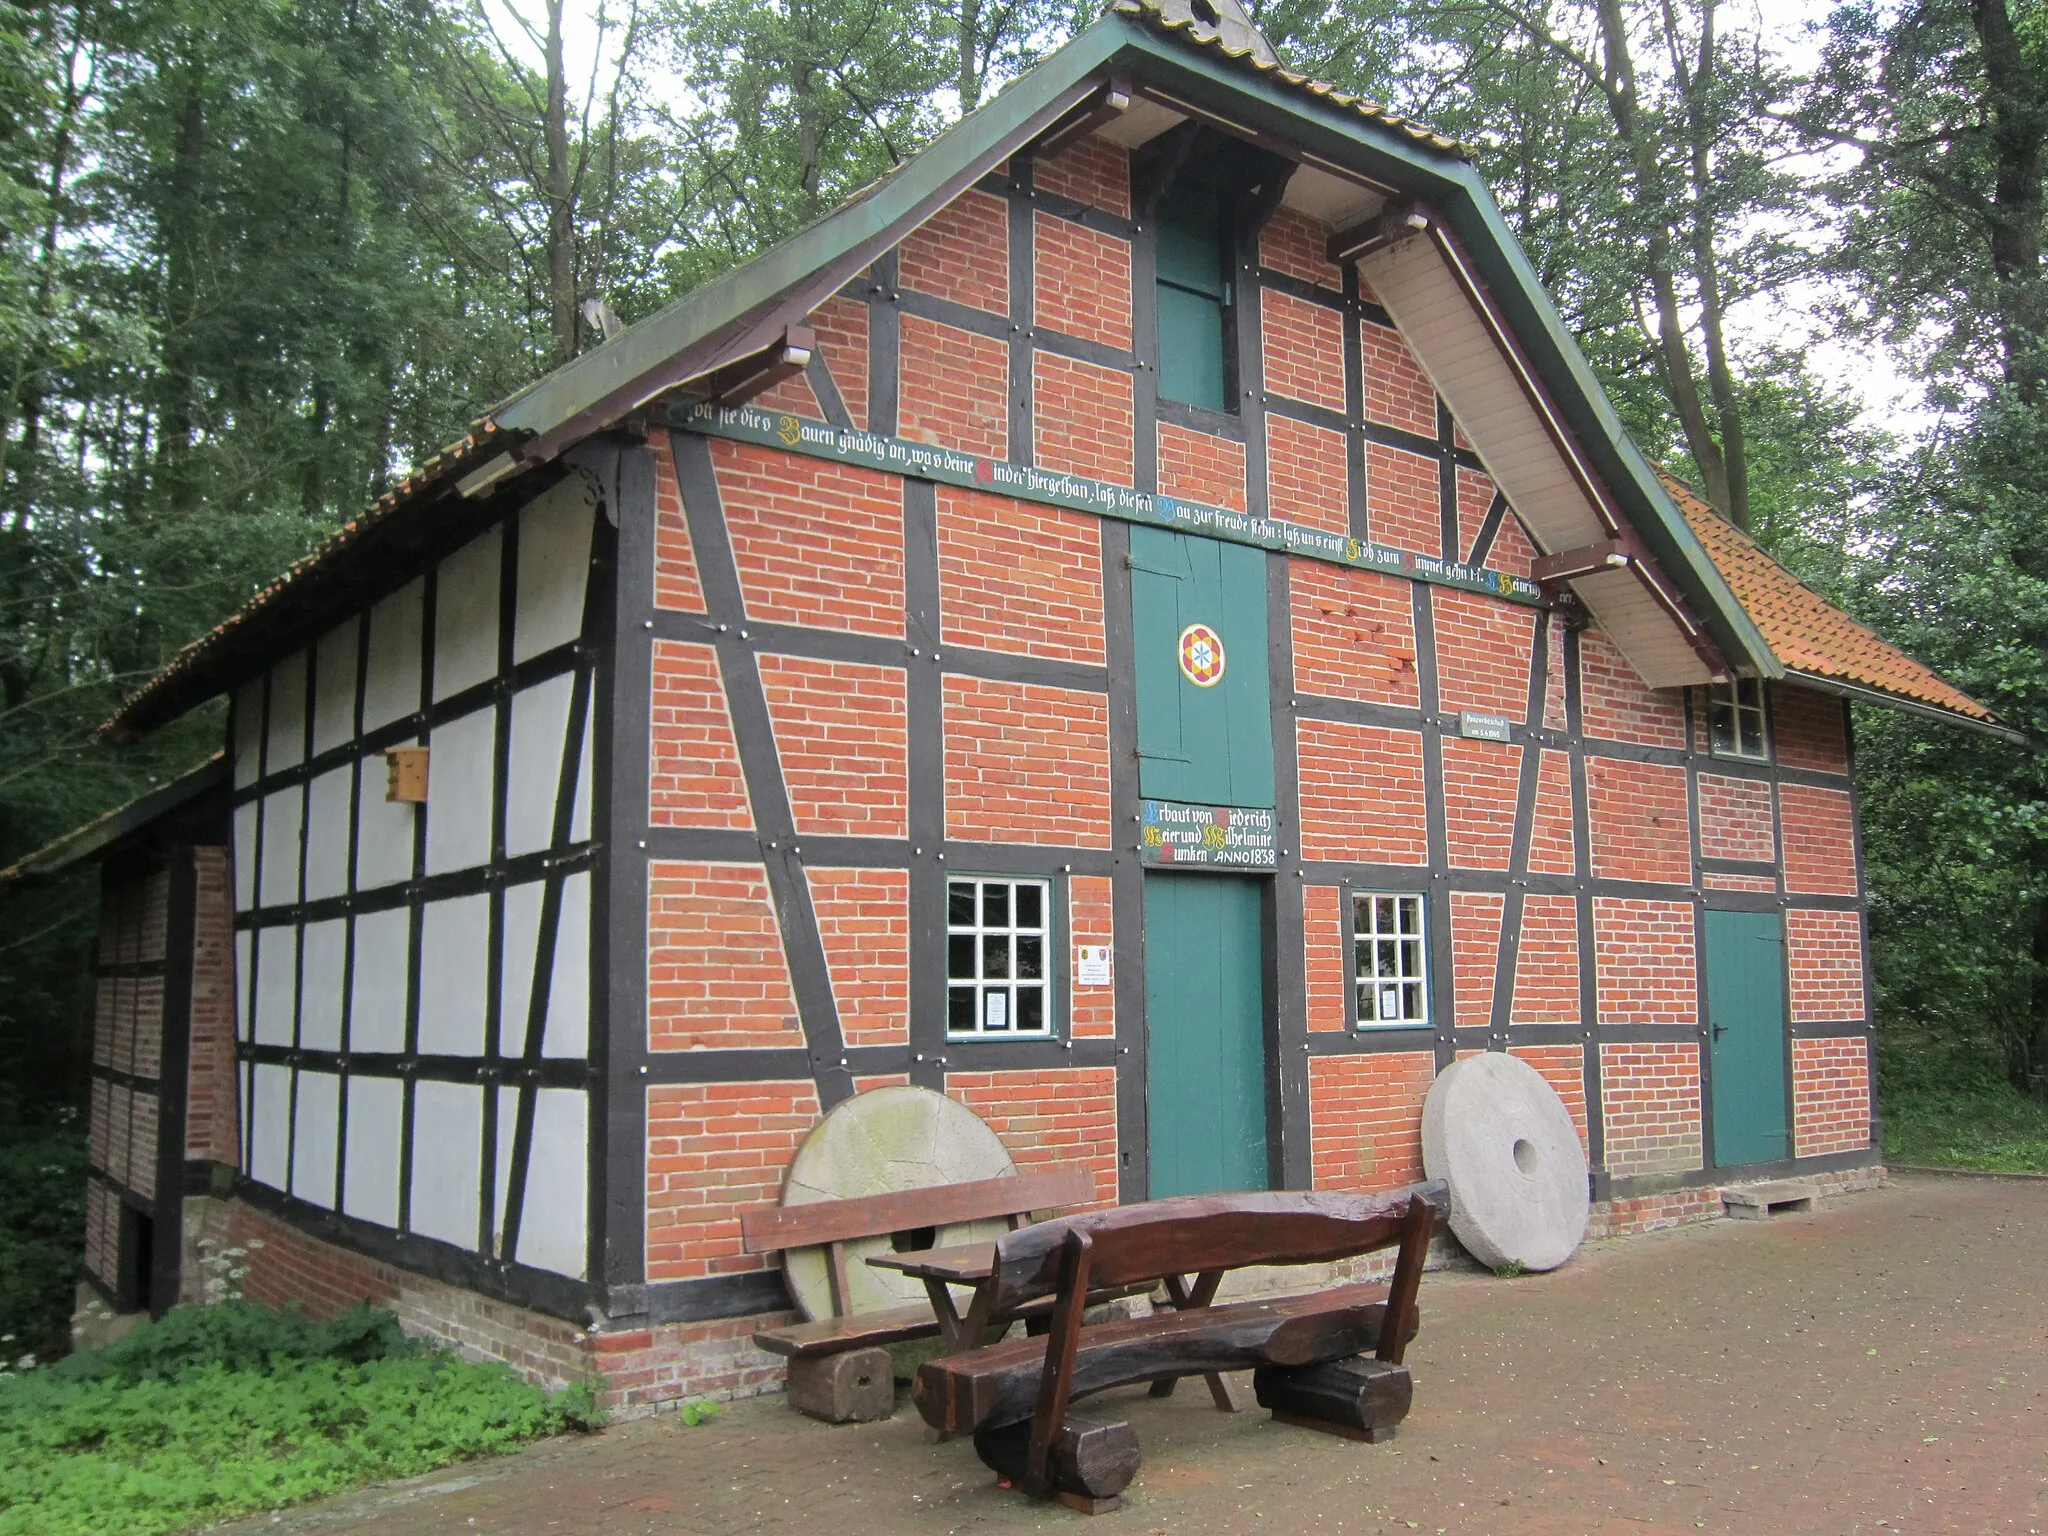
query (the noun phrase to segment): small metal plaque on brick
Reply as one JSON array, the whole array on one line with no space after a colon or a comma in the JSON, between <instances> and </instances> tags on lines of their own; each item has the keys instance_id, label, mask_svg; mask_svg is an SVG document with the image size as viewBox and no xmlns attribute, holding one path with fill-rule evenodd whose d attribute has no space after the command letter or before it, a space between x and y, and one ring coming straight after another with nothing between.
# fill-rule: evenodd
<instances>
[{"instance_id":1,"label":"small metal plaque on brick","mask_svg":"<svg viewBox=\"0 0 2048 1536\"><path fill-rule=\"evenodd\" d=\"M1276 816L1273 809L1213 806L1149 799L1142 803L1141 862L1147 865L1198 868L1272 870L1277 868Z\"/></svg>"},{"instance_id":2,"label":"small metal plaque on brick","mask_svg":"<svg viewBox=\"0 0 2048 1536\"><path fill-rule=\"evenodd\" d=\"M1501 742L1512 741L1512 722L1504 717L1461 710L1458 719L1460 736L1464 738Z\"/></svg>"}]
</instances>

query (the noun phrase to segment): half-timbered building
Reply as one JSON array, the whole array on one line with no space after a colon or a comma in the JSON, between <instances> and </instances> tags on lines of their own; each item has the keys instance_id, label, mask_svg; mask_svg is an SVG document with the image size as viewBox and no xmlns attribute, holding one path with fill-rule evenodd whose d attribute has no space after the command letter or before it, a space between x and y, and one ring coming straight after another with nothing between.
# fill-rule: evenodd
<instances>
[{"instance_id":1,"label":"half-timbered building","mask_svg":"<svg viewBox=\"0 0 2048 1536\"><path fill-rule=\"evenodd\" d=\"M819 1114L875 1085L911 1082L956 1096L992 1125L1020 1164L1084 1165L1102 1203L1208 1189L1386 1187L1418 1178L1420 1105L1435 1073L1463 1051L1514 1051L1551 1081L1582 1132L1602 1231L1716 1215L1722 1184L1790 1173L1846 1184L1874 1176L1869 989L1847 702L1880 703L1998 732L1991 714L1830 607L1638 453L1457 144L1284 68L1231 0L1127 1L826 220L583 355L502 406L136 693L108 729L129 739L223 693L232 701L215 814L159 835L153 861L110 861L94 1118L93 1276L133 1305L140 1241L259 1238L248 1293L330 1307L369 1295L423 1330L557 1379L603 1370L621 1404L762 1387L777 1374L747 1335L790 1303L773 1263L742 1251L739 1213L766 1201ZM224 977L229 1019L164 997ZM139 1105L175 1098L181 1145L144 1130ZM172 1253L147 1295L160 1306L194 1283Z\"/></svg>"}]
</instances>

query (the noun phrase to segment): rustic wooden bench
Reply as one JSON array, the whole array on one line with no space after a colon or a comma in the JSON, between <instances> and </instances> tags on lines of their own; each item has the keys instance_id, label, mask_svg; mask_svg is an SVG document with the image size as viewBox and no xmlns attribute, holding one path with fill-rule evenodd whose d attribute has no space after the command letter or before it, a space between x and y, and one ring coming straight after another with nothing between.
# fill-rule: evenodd
<instances>
[{"instance_id":1,"label":"rustic wooden bench","mask_svg":"<svg viewBox=\"0 0 2048 1536\"><path fill-rule=\"evenodd\" d=\"M998 1239L988 1303L1001 1310L1052 1297L1049 1332L927 1362L914 1379L914 1397L925 1421L943 1434L971 1432L983 1461L1036 1496L1050 1494L1090 1514L1112 1507L1139 1465L1137 1441L1128 1424L1069 1416L1072 1400L1112 1387L1150 1381L1158 1392L1180 1377L1253 1368L1257 1400L1285 1422L1370 1440L1386 1439L1407 1412L1413 1389L1401 1358L1418 1324L1417 1294L1428 1245L1449 1216L1448 1188L1440 1181L1376 1195L1286 1193L1185 1197L1079 1215L1018 1230ZM1399 1244L1399 1255L1389 1285L1349 1284L1303 1295L1211 1305L1225 1273L1252 1266L1318 1263L1350 1258ZM1141 1319L1083 1327L1083 1311L1092 1289L1167 1282L1176 1306Z\"/></svg>"},{"instance_id":2,"label":"rustic wooden bench","mask_svg":"<svg viewBox=\"0 0 2048 1536\"><path fill-rule=\"evenodd\" d=\"M943 1284L927 1283L930 1305L916 1303L858 1313L851 1311L846 1245L871 1238L909 1239L934 1229L965 1222L1001 1219L1023 1229L1033 1214L1079 1204L1094 1196L1092 1177L1085 1168L1064 1169L757 1210L742 1217L743 1246L751 1254L815 1247L824 1248L833 1316L757 1332L753 1341L764 1350L790 1359L789 1396L793 1407L835 1423L881 1419L893 1413L894 1387L888 1344L924 1338L941 1337L951 1351L973 1346ZM1028 1306L1006 1309L998 1319L1005 1326L1034 1310Z\"/></svg>"}]
</instances>

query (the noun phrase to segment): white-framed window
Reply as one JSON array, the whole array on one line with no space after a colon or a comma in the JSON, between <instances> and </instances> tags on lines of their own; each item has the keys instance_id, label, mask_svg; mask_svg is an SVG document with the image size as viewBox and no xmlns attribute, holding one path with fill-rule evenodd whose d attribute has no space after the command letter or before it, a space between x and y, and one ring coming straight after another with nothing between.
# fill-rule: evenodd
<instances>
[{"instance_id":1,"label":"white-framed window","mask_svg":"<svg viewBox=\"0 0 2048 1536\"><path fill-rule=\"evenodd\" d=\"M1762 761L1769 757L1761 681L1756 679L1740 678L1727 683L1710 685L1707 692L1710 746L1713 755Z\"/></svg>"},{"instance_id":2,"label":"white-framed window","mask_svg":"<svg viewBox=\"0 0 2048 1536\"><path fill-rule=\"evenodd\" d=\"M1428 1019L1428 966L1424 898L1421 894L1355 892L1352 896L1356 1021L1359 1027L1427 1025Z\"/></svg>"},{"instance_id":3,"label":"white-framed window","mask_svg":"<svg viewBox=\"0 0 2048 1536\"><path fill-rule=\"evenodd\" d=\"M1044 878L954 876L948 879L948 1035L953 1038L1003 1038L1049 1035L1052 1031L1051 981L1053 882Z\"/></svg>"}]
</instances>

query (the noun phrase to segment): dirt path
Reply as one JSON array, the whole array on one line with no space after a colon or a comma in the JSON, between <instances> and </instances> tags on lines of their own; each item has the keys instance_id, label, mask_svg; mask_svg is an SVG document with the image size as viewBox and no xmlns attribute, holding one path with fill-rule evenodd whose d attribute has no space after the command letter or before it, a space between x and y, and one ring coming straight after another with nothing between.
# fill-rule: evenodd
<instances>
[{"instance_id":1,"label":"dirt path","mask_svg":"<svg viewBox=\"0 0 2048 1536\"><path fill-rule=\"evenodd\" d=\"M1891 1190L1839 1198L1816 1215L1729 1222L1596 1246L1551 1277L1430 1276L1424 1283L1425 1329L1410 1353L1417 1404L1394 1445L1370 1447L1213 1411L1199 1390L1156 1403L1137 1390L1108 1394L1136 1425L1146 1459L1122 1511L1087 1527L1102 1533L1355 1531L1401 1533L1780 1533L2048 1532L2048 1181L1904 1177ZM967 1444L929 1445L906 1398L892 1422L835 1428L800 1419L777 1397L745 1403L695 1429L665 1417L238 1526L236 1531L709 1536L1080 1529L1084 1518L998 1490Z\"/></svg>"}]
</instances>

